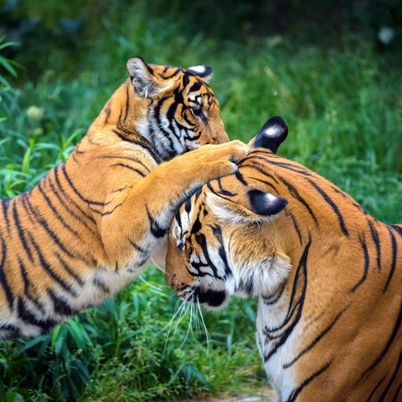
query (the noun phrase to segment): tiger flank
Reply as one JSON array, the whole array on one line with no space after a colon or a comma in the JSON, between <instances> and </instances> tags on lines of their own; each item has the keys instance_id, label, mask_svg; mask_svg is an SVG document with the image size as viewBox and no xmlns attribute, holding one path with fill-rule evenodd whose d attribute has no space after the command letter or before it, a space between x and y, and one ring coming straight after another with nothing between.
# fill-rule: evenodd
<instances>
[{"instance_id":1,"label":"tiger flank","mask_svg":"<svg viewBox=\"0 0 402 402\"><path fill-rule=\"evenodd\" d=\"M237 141L219 145L199 145L225 143L228 139L220 116L218 102L207 83L211 70L208 66L186 69L146 64L141 58L132 58L127 63L129 78L112 96L68 160L50 171L33 190L11 199L1 201L0 226L0 338L8 338L22 335L33 336L43 333L86 307L97 304L129 283L137 274L155 248L163 239L171 221L173 212L185 198L206 181L238 170L234 162L246 155L247 147Z\"/></svg>"},{"instance_id":2,"label":"tiger flank","mask_svg":"<svg viewBox=\"0 0 402 402\"><path fill-rule=\"evenodd\" d=\"M274 154L287 134L287 127L283 119L276 117L269 120L252 143L254 148L239 164L239 170L233 175L211 181L187 199L176 215L169 232L166 280L184 300L201 303L212 310L224 307L230 295L257 296L259 300L257 320L257 342L267 375L281 402L402 401L402 225L385 225L368 214L349 196L321 176L297 163Z\"/></svg>"}]
</instances>

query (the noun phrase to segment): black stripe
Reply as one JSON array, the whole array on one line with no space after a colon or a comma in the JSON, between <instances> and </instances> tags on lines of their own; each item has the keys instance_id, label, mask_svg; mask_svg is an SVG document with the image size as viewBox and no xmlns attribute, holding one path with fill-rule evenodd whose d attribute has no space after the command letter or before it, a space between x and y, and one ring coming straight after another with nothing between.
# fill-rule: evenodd
<instances>
[{"instance_id":1,"label":"black stripe","mask_svg":"<svg viewBox=\"0 0 402 402\"><path fill-rule=\"evenodd\" d=\"M287 402L295 402L298 396L308 384L316 378L318 377L329 368L332 363L332 361L331 361L322 366L322 367L307 378L295 389L292 391L289 397L286 401Z\"/></svg>"},{"instance_id":2,"label":"black stripe","mask_svg":"<svg viewBox=\"0 0 402 402\"><path fill-rule=\"evenodd\" d=\"M399 375L397 379L397 375L402 363L402 349L400 352L398 361L394 371L391 377L391 378L379 399L378 402L383 402L385 399L395 379L400 380L401 377Z\"/></svg>"},{"instance_id":3,"label":"black stripe","mask_svg":"<svg viewBox=\"0 0 402 402\"><path fill-rule=\"evenodd\" d=\"M55 168L57 172L59 167L60 167L67 182L75 194L83 201L91 205L104 206L108 205L110 203L108 202L95 201L87 198L82 195L75 186L73 182L69 176L66 170L65 164L63 164Z\"/></svg>"},{"instance_id":4,"label":"black stripe","mask_svg":"<svg viewBox=\"0 0 402 402\"><path fill-rule=\"evenodd\" d=\"M18 317L25 322L32 325L36 326L40 328L44 331L46 332L48 331L58 323L58 322L52 319L48 318L43 320L39 319L26 308L23 300L20 296L18 299L17 307Z\"/></svg>"},{"instance_id":5,"label":"black stripe","mask_svg":"<svg viewBox=\"0 0 402 402\"><path fill-rule=\"evenodd\" d=\"M266 166L259 164L251 160L252 161L248 161L247 164L243 164L242 163L241 168L250 168L256 170L265 176L271 178L275 183L279 184L279 182L277 178L273 175L269 173L266 167Z\"/></svg>"},{"instance_id":6,"label":"black stripe","mask_svg":"<svg viewBox=\"0 0 402 402\"><path fill-rule=\"evenodd\" d=\"M16 338L20 336L20 331L15 326L8 324L0 324L0 339L4 340L7 339L11 339Z\"/></svg>"},{"instance_id":7,"label":"black stripe","mask_svg":"<svg viewBox=\"0 0 402 402\"><path fill-rule=\"evenodd\" d=\"M94 218L83 210L64 190L59 178L57 169L54 169L54 173L56 181L57 186L60 191L65 198L64 201L61 197L58 191L51 181L49 181L49 184L53 192L54 192L60 203L76 220L82 224L89 230L94 234L96 233L90 228L86 222L82 219L72 210L65 204L66 199L71 204L87 219L91 222L95 224L96 223Z\"/></svg>"},{"instance_id":8,"label":"black stripe","mask_svg":"<svg viewBox=\"0 0 402 402\"><path fill-rule=\"evenodd\" d=\"M126 164L122 163L117 163L110 165L113 167L122 167L130 170L138 174L142 177L144 177L147 175L143 173L143 172L138 169Z\"/></svg>"},{"instance_id":9,"label":"black stripe","mask_svg":"<svg viewBox=\"0 0 402 402\"><path fill-rule=\"evenodd\" d=\"M122 191L132 188L132 186L129 186L125 185L125 186L118 188L109 192L112 194L113 193L123 192Z\"/></svg>"},{"instance_id":10,"label":"black stripe","mask_svg":"<svg viewBox=\"0 0 402 402\"><path fill-rule=\"evenodd\" d=\"M137 243L128 238L128 240L134 249L138 252L142 254L146 254L147 252L148 251L138 245Z\"/></svg>"},{"instance_id":11,"label":"black stripe","mask_svg":"<svg viewBox=\"0 0 402 402\"><path fill-rule=\"evenodd\" d=\"M223 279L222 277L218 275L218 271L217 268L212 261L209 255L206 238L204 234L200 233L199 233L195 235L195 238L197 242L201 247L204 256L208 264L204 266L209 266L213 272L214 277L220 279L224 280Z\"/></svg>"},{"instance_id":12,"label":"black stripe","mask_svg":"<svg viewBox=\"0 0 402 402\"><path fill-rule=\"evenodd\" d=\"M31 284L29 280L28 273L25 266L22 261L18 257L18 263L20 271L20 272L24 286L24 296L35 305L35 306L43 315L45 312L45 310L42 304L37 298L32 295L30 290Z\"/></svg>"},{"instance_id":13,"label":"black stripe","mask_svg":"<svg viewBox=\"0 0 402 402\"><path fill-rule=\"evenodd\" d=\"M399 399L398 398L399 394L402 389L402 382L401 382L397 389L395 394L392 400L392 402L397 402L401 400Z\"/></svg>"},{"instance_id":14,"label":"black stripe","mask_svg":"<svg viewBox=\"0 0 402 402\"><path fill-rule=\"evenodd\" d=\"M195 81L191 87L190 87L188 91L189 93L192 92L198 91L201 87L202 85L200 81L198 80L196 81Z\"/></svg>"},{"instance_id":15,"label":"black stripe","mask_svg":"<svg viewBox=\"0 0 402 402\"><path fill-rule=\"evenodd\" d=\"M69 317L77 313L77 311L73 308L71 306L68 302L61 297L55 293L53 289L49 288L48 290L47 288L47 293L53 304L53 308L54 312L62 316Z\"/></svg>"},{"instance_id":16,"label":"black stripe","mask_svg":"<svg viewBox=\"0 0 402 402\"><path fill-rule=\"evenodd\" d=\"M400 225L396 225L396 224L394 225L390 225L390 227L394 230L401 236L402 236L402 226Z\"/></svg>"},{"instance_id":17,"label":"black stripe","mask_svg":"<svg viewBox=\"0 0 402 402\"><path fill-rule=\"evenodd\" d=\"M110 289L98 278L95 277L93 281L93 284L104 292L104 293L109 294L111 293Z\"/></svg>"},{"instance_id":18,"label":"black stripe","mask_svg":"<svg viewBox=\"0 0 402 402\"><path fill-rule=\"evenodd\" d=\"M352 287L351 291L354 292L358 289L367 278L368 274L369 266L370 262L369 257L367 245L365 241L365 237L363 233L363 235L359 234L359 240L362 248L364 259L364 265L363 274L360 280Z\"/></svg>"},{"instance_id":19,"label":"black stripe","mask_svg":"<svg viewBox=\"0 0 402 402\"><path fill-rule=\"evenodd\" d=\"M311 208L305 200L299 193L296 188L281 176L277 175L278 178L284 183L291 195L301 203L306 209L308 211L310 215L313 219L317 227L318 227L319 223L314 213Z\"/></svg>"},{"instance_id":20,"label":"black stripe","mask_svg":"<svg viewBox=\"0 0 402 402\"><path fill-rule=\"evenodd\" d=\"M129 106L130 97L129 88L130 90L128 83L126 85L126 93L125 108L125 112L123 120L125 122L128 116Z\"/></svg>"},{"instance_id":21,"label":"black stripe","mask_svg":"<svg viewBox=\"0 0 402 402\"><path fill-rule=\"evenodd\" d=\"M39 246L31 235L29 235L29 239L35 250L39 260L40 266L49 276L52 279L64 290L74 296L76 296L76 293L72 290L70 285L55 272L47 261L43 255Z\"/></svg>"},{"instance_id":22,"label":"black stripe","mask_svg":"<svg viewBox=\"0 0 402 402\"><path fill-rule=\"evenodd\" d=\"M162 77L166 80L172 78L178 74L182 71L184 71L180 68L176 68L172 74L168 76L164 76Z\"/></svg>"},{"instance_id":23,"label":"black stripe","mask_svg":"<svg viewBox=\"0 0 402 402\"><path fill-rule=\"evenodd\" d=\"M324 190L319 187L313 180L309 179L307 179L310 183L317 191L322 197L326 203L330 206L336 215L338 219L341 229L345 236L349 236L349 233L346 227L345 222L343 216L339 210L339 209L335 203Z\"/></svg>"},{"instance_id":24,"label":"black stripe","mask_svg":"<svg viewBox=\"0 0 402 402\"><path fill-rule=\"evenodd\" d=\"M10 309L12 309L14 301L14 297L9 284L7 278L5 271L6 266L7 250L7 246L3 238L0 235L1 246L1 250L0 271L0 282L6 296L7 302L9 306Z\"/></svg>"},{"instance_id":25,"label":"black stripe","mask_svg":"<svg viewBox=\"0 0 402 402\"><path fill-rule=\"evenodd\" d=\"M211 192L216 195L220 198L232 203L235 201L228 197L225 197L221 192L217 191L213 188L212 183L216 182L216 180L212 180L206 184L207 187L210 191Z\"/></svg>"},{"instance_id":26,"label":"black stripe","mask_svg":"<svg viewBox=\"0 0 402 402\"><path fill-rule=\"evenodd\" d=\"M150 231L153 236L157 238L161 238L164 237L168 229L169 228L162 228L151 215L150 210L149 212L148 207L146 207L146 210L148 219L150 226Z\"/></svg>"},{"instance_id":27,"label":"black stripe","mask_svg":"<svg viewBox=\"0 0 402 402\"><path fill-rule=\"evenodd\" d=\"M221 178L218 178L217 181L219 189L219 194L221 194L227 196L232 197L237 195L237 193L232 192L223 188Z\"/></svg>"},{"instance_id":28,"label":"black stripe","mask_svg":"<svg viewBox=\"0 0 402 402\"><path fill-rule=\"evenodd\" d=\"M249 175L249 179L251 179L260 182L274 190L277 195L278 193L277 188L271 183L266 180L261 179L256 177L250 176Z\"/></svg>"},{"instance_id":29,"label":"black stripe","mask_svg":"<svg viewBox=\"0 0 402 402\"><path fill-rule=\"evenodd\" d=\"M273 294L268 297L266 297L262 295L262 298L265 305L273 305L277 303L283 294L286 287L286 282L284 282L276 293Z\"/></svg>"},{"instance_id":30,"label":"black stripe","mask_svg":"<svg viewBox=\"0 0 402 402\"><path fill-rule=\"evenodd\" d=\"M219 243L218 253L224 265L225 269L226 279L232 276L233 276L232 270L230 269L227 258L224 246L224 244L221 227L215 224L212 228L213 233L215 237Z\"/></svg>"},{"instance_id":31,"label":"black stripe","mask_svg":"<svg viewBox=\"0 0 402 402\"><path fill-rule=\"evenodd\" d=\"M368 398L366 402L370 402L371 398L373 397L375 393L381 385L382 383L385 379L387 375L388 374L385 374L376 385L373 389Z\"/></svg>"},{"instance_id":32,"label":"black stripe","mask_svg":"<svg viewBox=\"0 0 402 402\"><path fill-rule=\"evenodd\" d=\"M10 223L8 214L8 210L10 202L10 200L8 199L3 199L5 200L1 200L2 209L3 217L7 227L7 231L9 232L10 230Z\"/></svg>"},{"instance_id":33,"label":"black stripe","mask_svg":"<svg viewBox=\"0 0 402 402\"><path fill-rule=\"evenodd\" d=\"M80 239L81 238L76 230L75 230L69 225L65 222L65 220L59 213L49 198L44 191L42 185L42 180L37 187L39 191L45 200L47 204L52 211L58 221L72 234L76 237Z\"/></svg>"},{"instance_id":34,"label":"black stripe","mask_svg":"<svg viewBox=\"0 0 402 402\"><path fill-rule=\"evenodd\" d=\"M84 286L84 282L78 274L72 270L72 269L57 251L55 251L54 254L58 260L62 267L69 275L72 279L74 279L79 286Z\"/></svg>"},{"instance_id":35,"label":"black stripe","mask_svg":"<svg viewBox=\"0 0 402 402\"><path fill-rule=\"evenodd\" d=\"M370 228L371 235L376 249L376 253L377 269L379 271L381 271L381 242L377 231L371 221L369 219L368 223Z\"/></svg>"},{"instance_id":36,"label":"black stripe","mask_svg":"<svg viewBox=\"0 0 402 402\"><path fill-rule=\"evenodd\" d=\"M290 367L300 359L304 354L308 352L326 335L327 335L341 317L349 307L350 306L347 306L339 312L331 323L311 342L288 363L283 364L282 368L286 369Z\"/></svg>"},{"instance_id":37,"label":"black stripe","mask_svg":"<svg viewBox=\"0 0 402 402\"><path fill-rule=\"evenodd\" d=\"M373 362L362 374L359 380L359 382L377 366L388 352L399 331L402 321L402 301L401 303L399 313L391 333L386 344L381 352L378 356Z\"/></svg>"},{"instance_id":38,"label":"black stripe","mask_svg":"<svg viewBox=\"0 0 402 402\"><path fill-rule=\"evenodd\" d=\"M29 219L31 223L34 223L33 216L34 215L32 206L30 202L28 200L29 195L26 193L25 193L21 195L20 198L22 202L22 207L24 208L25 212Z\"/></svg>"},{"instance_id":39,"label":"black stripe","mask_svg":"<svg viewBox=\"0 0 402 402\"><path fill-rule=\"evenodd\" d=\"M92 210L92 211L97 213L101 216L107 216L113 214L114 211L123 205L123 203L119 203L110 210L108 211L100 211L93 209Z\"/></svg>"},{"instance_id":40,"label":"black stripe","mask_svg":"<svg viewBox=\"0 0 402 402\"><path fill-rule=\"evenodd\" d=\"M296 173L300 174L304 176L314 176L313 172L301 166L297 165L293 165L289 163L274 161L265 158L267 163L271 164L272 165L278 166Z\"/></svg>"},{"instance_id":41,"label":"black stripe","mask_svg":"<svg viewBox=\"0 0 402 402\"><path fill-rule=\"evenodd\" d=\"M159 164L162 162L162 158L159 155L155 149L147 140L143 139L139 140L139 139L128 138L124 136L116 130L111 130L120 137L119 138L123 140L131 143L141 147L145 149L155 161Z\"/></svg>"},{"instance_id":42,"label":"black stripe","mask_svg":"<svg viewBox=\"0 0 402 402\"><path fill-rule=\"evenodd\" d=\"M236 179L242 183L243 185L248 186L248 182L245 180L243 176L239 170L237 170L234 175Z\"/></svg>"},{"instance_id":43,"label":"black stripe","mask_svg":"<svg viewBox=\"0 0 402 402\"><path fill-rule=\"evenodd\" d=\"M26 239L25 236L26 234L30 235L27 229L22 227L17 209L16 201L14 199L13 212L13 216L18 236L25 252L31 262L33 262L33 256L30 247L29 247Z\"/></svg>"},{"instance_id":44,"label":"black stripe","mask_svg":"<svg viewBox=\"0 0 402 402\"><path fill-rule=\"evenodd\" d=\"M169 97L165 97L160 100L155 106L153 115L156 121L156 127L158 127L159 131L163 134L165 139L167 139L169 143L168 148L166 143L164 146L164 152L167 152L170 158L174 157L177 153L177 152L174 147L174 143L170 133L164 129L161 119L161 109L163 104L171 98ZM175 134L174 131L173 129L173 133Z\"/></svg>"},{"instance_id":45,"label":"black stripe","mask_svg":"<svg viewBox=\"0 0 402 402\"><path fill-rule=\"evenodd\" d=\"M151 173L151 171L147 165L145 163L138 159L133 157L121 156L103 155L105 156L99 156L95 159L103 159L122 160L126 160L134 162L139 164L148 172L146 173Z\"/></svg>"},{"instance_id":46,"label":"black stripe","mask_svg":"<svg viewBox=\"0 0 402 402\"><path fill-rule=\"evenodd\" d=\"M294 319L282 334L278 335L279 339L275 344L268 354L264 356L264 361L267 362L286 341L301 318L307 289L307 263L309 250L312 243L311 237L309 237L309 241L305 247L297 268L294 281L287 315L283 323L279 326L275 328L264 328L264 333L267 337L271 337L271 333L279 330L285 327L289 323L291 318L294 316ZM299 282L299 278L301 278L302 284L301 294L297 302L293 306L293 302ZM293 312L296 312L295 317Z\"/></svg>"},{"instance_id":47,"label":"black stripe","mask_svg":"<svg viewBox=\"0 0 402 402\"><path fill-rule=\"evenodd\" d=\"M292 213L288 210L286 208L285 212L287 216L288 215L291 219L293 225L295 229L299 239L300 245L304 244L303 243L303 241L301 231L296 219Z\"/></svg>"},{"instance_id":48,"label":"black stripe","mask_svg":"<svg viewBox=\"0 0 402 402\"><path fill-rule=\"evenodd\" d=\"M35 217L40 225L45 231L53 242L56 245L66 254L71 258L77 258L77 255L67 249L63 242L60 239L53 229L51 228L50 227L48 223L42 216L38 211L35 211Z\"/></svg>"},{"instance_id":49,"label":"black stripe","mask_svg":"<svg viewBox=\"0 0 402 402\"><path fill-rule=\"evenodd\" d=\"M387 227L387 229L389 233L391 241L391 245L392 259L391 266L386 283L384 287L383 292L386 292L393 276L396 268L396 261L398 250L397 244L395 236L391 230Z\"/></svg>"}]
</instances>

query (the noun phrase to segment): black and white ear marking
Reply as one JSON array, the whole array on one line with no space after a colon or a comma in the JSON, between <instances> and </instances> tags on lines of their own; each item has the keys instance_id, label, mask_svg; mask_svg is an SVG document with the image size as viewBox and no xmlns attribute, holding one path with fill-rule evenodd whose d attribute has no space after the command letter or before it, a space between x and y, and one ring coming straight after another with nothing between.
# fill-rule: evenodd
<instances>
[{"instance_id":1,"label":"black and white ear marking","mask_svg":"<svg viewBox=\"0 0 402 402\"><path fill-rule=\"evenodd\" d=\"M200 78L204 81L207 82L211 79L213 70L211 66L207 65L201 65L197 66L193 66L188 68L188 71L193 74Z\"/></svg>"},{"instance_id":2,"label":"black and white ear marking","mask_svg":"<svg viewBox=\"0 0 402 402\"><path fill-rule=\"evenodd\" d=\"M288 132L288 128L287 124L284 119L279 116L274 116L267 121L258 133L252 146L255 148L264 148L268 149L275 154L281 143L286 139Z\"/></svg>"},{"instance_id":3,"label":"black and white ear marking","mask_svg":"<svg viewBox=\"0 0 402 402\"><path fill-rule=\"evenodd\" d=\"M135 57L128 60L126 65L133 84L140 96L147 97L153 97L159 93L159 89L158 85L155 81L153 75L153 71L151 67L146 64L142 58L138 57Z\"/></svg>"},{"instance_id":4,"label":"black and white ear marking","mask_svg":"<svg viewBox=\"0 0 402 402\"><path fill-rule=\"evenodd\" d=\"M266 216L272 216L277 214L285 208L288 203L286 199L276 196L270 193L264 192L256 189L248 190L248 196L250 201L250 205L253 212L259 215Z\"/></svg>"}]
</instances>

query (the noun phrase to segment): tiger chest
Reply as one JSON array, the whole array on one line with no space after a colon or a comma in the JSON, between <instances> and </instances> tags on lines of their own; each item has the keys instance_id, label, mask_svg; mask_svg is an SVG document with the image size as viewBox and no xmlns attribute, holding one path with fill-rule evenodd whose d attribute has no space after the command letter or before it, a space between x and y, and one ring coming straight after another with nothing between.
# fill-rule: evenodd
<instances>
[{"instance_id":1,"label":"tiger chest","mask_svg":"<svg viewBox=\"0 0 402 402\"><path fill-rule=\"evenodd\" d=\"M288 327L282 327L285 315L285 310L280 306L267 306L264 301L260 296L259 301L256 326L257 332L257 344L263 363L266 374L271 385L281 397L281 400L286 400L294 388L295 384L292 367L285 368L287 363L291 361L294 356L295 347L298 336L296 328L286 337Z\"/></svg>"}]
</instances>

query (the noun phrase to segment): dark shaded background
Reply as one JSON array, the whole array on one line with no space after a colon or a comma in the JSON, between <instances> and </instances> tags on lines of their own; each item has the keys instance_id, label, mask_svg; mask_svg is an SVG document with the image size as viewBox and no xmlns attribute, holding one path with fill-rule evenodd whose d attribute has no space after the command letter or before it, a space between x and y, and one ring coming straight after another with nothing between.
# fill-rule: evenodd
<instances>
[{"instance_id":1,"label":"dark shaded background","mask_svg":"<svg viewBox=\"0 0 402 402\"><path fill-rule=\"evenodd\" d=\"M376 1L364 0L340 1L336 2L328 0L276 0L270 1L256 0L252 1L242 0L233 1L227 0L195 0L190 2L185 0L164 1L160 0L151 0L145 3L144 24L149 19L161 17L173 19L180 27L182 33L189 37L201 34L204 38L213 37L222 41L233 40L239 43L246 43L255 38L259 38L276 35L284 35L302 44L326 43L330 45L337 44L342 36L365 35L366 40L375 43L379 52L386 52L395 54L389 61L400 63L402 47L401 35L402 21L402 2L398 0L384 0ZM116 2L102 0L94 2L73 0L66 2L51 0L41 2L22 0L5 0L0 9L0 33L18 44L18 48L8 49L10 55L23 65L29 66L29 77L32 79L47 66L50 56L61 64L65 73L73 73L79 66L81 56L91 50L91 42L102 34L106 16L109 24L118 23L125 8L141 2L123 0ZM377 38L381 27L390 27L394 32L395 38L385 45ZM48 55L56 49L61 53L66 52L72 55L70 63L66 63L65 57Z\"/></svg>"}]
</instances>

